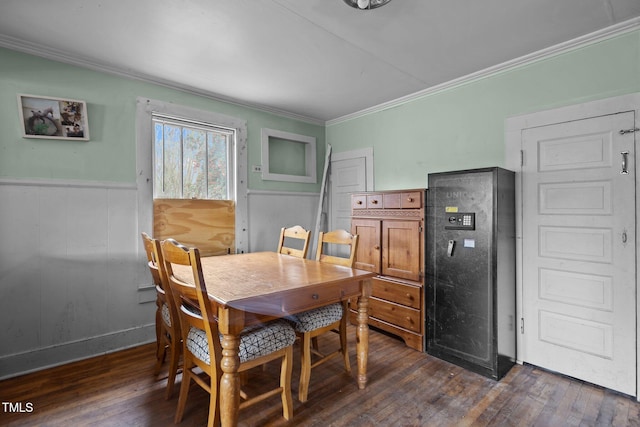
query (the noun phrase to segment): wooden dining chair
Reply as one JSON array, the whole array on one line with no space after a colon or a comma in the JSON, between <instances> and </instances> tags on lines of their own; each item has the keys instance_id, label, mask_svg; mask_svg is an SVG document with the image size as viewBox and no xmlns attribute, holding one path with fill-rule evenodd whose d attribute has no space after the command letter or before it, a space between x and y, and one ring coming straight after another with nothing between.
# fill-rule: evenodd
<instances>
[{"instance_id":1,"label":"wooden dining chair","mask_svg":"<svg viewBox=\"0 0 640 427\"><path fill-rule=\"evenodd\" d=\"M298 225L287 228L283 228L281 229L277 252L283 254L295 256L301 258L306 258L310 242L310 238L311 232ZM301 246L301 248L286 246L291 244L295 241L299 241L297 246Z\"/></svg>"},{"instance_id":2,"label":"wooden dining chair","mask_svg":"<svg viewBox=\"0 0 640 427\"><path fill-rule=\"evenodd\" d=\"M348 301L341 302L303 312L295 315L289 316L288 320L292 322L297 335L301 341L301 369L298 398L302 402L307 401L311 369L325 362L336 355L342 355L346 372L350 374L351 370L347 348L347 333ZM352 267L357 249L358 235L353 235L346 231L341 229L328 232L320 232L318 236L318 244L316 255L317 261ZM318 348L317 337L330 331L339 331L340 339L340 349L324 355ZM325 249L328 244L335 245L342 245L350 250L348 257L326 254ZM312 363L312 354L318 359Z\"/></svg>"},{"instance_id":3,"label":"wooden dining chair","mask_svg":"<svg viewBox=\"0 0 640 427\"><path fill-rule=\"evenodd\" d=\"M166 358L167 350L169 354L169 364L167 384L165 396L167 400L172 397L175 381L179 367L180 354L182 347L178 313L164 272L163 259L159 241L152 238L147 234L143 232L142 237L150 271L156 288L156 310L155 319L157 346L154 374L158 375Z\"/></svg>"},{"instance_id":4,"label":"wooden dining chair","mask_svg":"<svg viewBox=\"0 0 640 427\"><path fill-rule=\"evenodd\" d=\"M175 420L176 424L182 421L190 386L192 380L210 394L208 426L218 425L220 416L218 386L222 373L219 367L222 352L220 335L217 322L218 308L217 304L209 298L206 288L198 248L188 248L169 238L161 243L166 273L180 317L183 342L183 374ZM240 337L239 352L240 363L238 371L240 373L274 360L281 359L280 378L279 386L256 396L250 397L241 389L241 409L275 395L280 394L283 410L283 416L287 421L293 417L293 409L291 393L291 379L293 356L292 346L297 337L290 324L283 320L276 320L267 323L249 326L243 330ZM175 276L172 265L183 265L191 267L194 285L186 283ZM200 376L203 372L208 376L204 379Z\"/></svg>"}]
</instances>

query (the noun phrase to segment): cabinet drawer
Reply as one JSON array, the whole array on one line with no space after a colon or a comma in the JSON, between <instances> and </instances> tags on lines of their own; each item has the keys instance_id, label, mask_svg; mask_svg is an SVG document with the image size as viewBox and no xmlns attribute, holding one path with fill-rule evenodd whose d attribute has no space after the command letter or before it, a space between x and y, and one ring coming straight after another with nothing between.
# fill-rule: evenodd
<instances>
[{"instance_id":1,"label":"cabinet drawer","mask_svg":"<svg viewBox=\"0 0 640 427\"><path fill-rule=\"evenodd\" d=\"M385 321L403 328L409 330L420 333L422 329L420 312L421 311L404 306L372 297L369 300L370 312L370 316Z\"/></svg>"},{"instance_id":2,"label":"cabinet drawer","mask_svg":"<svg viewBox=\"0 0 640 427\"><path fill-rule=\"evenodd\" d=\"M296 292L295 295L286 298L283 302L283 311L288 312L295 312L314 308L323 305L329 304L340 300L340 292L335 288L327 287L329 288L322 288L311 291L309 290L301 290Z\"/></svg>"},{"instance_id":3,"label":"cabinet drawer","mask_svg":"<svg viewBox=\"0 0 640 427\"><path fill-rule=\"evenodd\" d=\"M418 209L422 207L422 193L419 191L415 191L411 192L383 193L383 203L384 209Z\"/></svg>"},{"instance_id":4,"label":"cabinet drawer","mask_svg":"<svg viewBox=\"0 0 640 427\"><path fill-rule=\"evenodd\" d=\"M393 302L417 309L421 309L421 287L378 279L372 279L372 295L381 299Z\"/></svg>"},{"instance_id":5,"label":"cabinet drawer","mask_svg":"<svg viewBox=\"0 0 640 427\"><path fill-rule=\"evenodd\" d=\"M379 209L383 207L383 198L382 194L371 194L373 195L368 195L366 196L367 202L367 208L372 209Z\"/></svg>"},{"instance_id":6,"label":"cabinet drawer","mask_svg":"<svg viewBox=\"0 0 640 427\"><path fill-rule=\"evenodd\" d=\"M390 193L388 194L384 194L383 197L383 204L385 209L400 209L402 205L401 198L402 200L402 194L400 193Z\"/></svg>"},{"instance_id":7,"label":"cabinet drawer","mask_svg":"<svg viewBox=\"0 0 640 427\"><path fill-rule=\"evenodd\" d=\"M300 289L293 292L283 299L282 306L283 311L288 312L298 312L337 302L343 299L357 297L360 293L360 281L354 281L347 283L339 284L321 287L314 289Z\"/></svg>"},{"instance_id":8,"label":"cabinet drawer","mask_svg":"<svg viewBox=\"0 0 640 427\"><path fill-rule=\"evenodd\" d=\"M352 209L366 209L367 205L367 196L365 195L353 195L351 200L352 204Z\"/></svg>"},{"instance_id":9,"label":"cabinet drawer","mask_svg":"<svg viewBox=\"0 0 640 427\"><path fill-rule=\"evenodd\" d=\"M414 208L420 208L422 205L422 193L418 191L410 192L402 193L401 198L401 208L405 209Z\"/></svg>"}]
</instances>

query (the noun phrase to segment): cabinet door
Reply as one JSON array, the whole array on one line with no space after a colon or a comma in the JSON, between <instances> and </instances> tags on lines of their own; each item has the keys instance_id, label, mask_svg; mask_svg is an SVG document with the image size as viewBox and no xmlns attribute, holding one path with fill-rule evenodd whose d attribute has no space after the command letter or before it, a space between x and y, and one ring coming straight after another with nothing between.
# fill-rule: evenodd
<instances>
[{"instance_id":1,"label":"cabinet door","mask_svg":"<svg viewBox=\"0 0 640 427\"><path fill-rule=\"evenodd\" d=\"M407 221L385 220L382 224L382 274L415 281L419 281L420 279L422 252L420 225L420 221Z\"/></svg>"},{"instance_id":2,"label":"cabinet door","mask_svg":"<svg viewBox=\"0 0 640 427\"><path fill-rule=\"evenodd\" d=\"M380 273L381 247L380 249L381 227L381 223L379 220L357 219L352 219L352 226L351 233L359 235L358 245L354 264L354 268Z\"/></svg>"}]
</instances>

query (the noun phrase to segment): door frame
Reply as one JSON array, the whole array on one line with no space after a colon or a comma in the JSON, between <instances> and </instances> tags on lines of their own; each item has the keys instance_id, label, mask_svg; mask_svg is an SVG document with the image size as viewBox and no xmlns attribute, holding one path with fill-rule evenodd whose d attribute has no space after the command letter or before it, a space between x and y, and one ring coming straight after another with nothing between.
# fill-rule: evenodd
<instances>
[{"instance_id":1,"label":"door frame","mask_svg":"<svg viewBox=\"0 0 640 427\"><path fill-rule=\"evenodd\" d=\"M523 204L521 191L522 185L521 146L523 130L531 128L549 125L592 117L608 115L628 111L635 111L635 127L640 129L640 92L626 95L603 99L516 116L505 118L505 163L507 168L516 172L516 307L517 319L521 319L523 314L523 288L522 267L523 263L522 252L522 223L523 215L522 208ZM640 315L640 298L638 298L638 284L640 277L638 266L640 266L640 250L636 250L636 382L636 400L640 402ZM640 168L636 167L636 217L640 209ZM522 364L522 358L523 338L521 333L517 333L517 363ZM640 247L640 232L635 233L636 248ZM636 132L636 145L640 137L640 132ZM636 149L636 157L633 165L637 165L638 154Z\"/></svg>"}]
</instances>

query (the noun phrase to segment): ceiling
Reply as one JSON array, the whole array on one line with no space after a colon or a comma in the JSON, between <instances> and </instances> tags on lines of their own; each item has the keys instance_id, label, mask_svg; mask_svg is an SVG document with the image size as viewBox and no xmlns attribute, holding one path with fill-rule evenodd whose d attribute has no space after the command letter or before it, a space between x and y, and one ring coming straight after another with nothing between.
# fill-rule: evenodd
<instances>
[{"instance_id":1,"label":"ceiling","mask_svg":"<svg viewBox=\"0 0 640 427\"><path fill-rule=\"evenodd\" d=\"M320 123L338 119L430 88L630 20L637 26L640 15L640 0L393 0L386 6L368 11L356 10L337 0L3 0L0 6L0 46L87 67L145 79L223 99Z\"/></svg>"}]
</instances>

